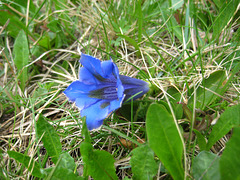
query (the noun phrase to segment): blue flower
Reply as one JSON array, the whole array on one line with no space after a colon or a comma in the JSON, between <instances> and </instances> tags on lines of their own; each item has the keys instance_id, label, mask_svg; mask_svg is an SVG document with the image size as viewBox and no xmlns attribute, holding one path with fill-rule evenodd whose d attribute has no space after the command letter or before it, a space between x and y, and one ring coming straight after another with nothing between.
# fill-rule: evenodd
<instances>
[{"instance_id":1,"label":"blue flower","mask_svg":"<svg viewBox=\"0 0 240 180\"><path fill-rule=\"evenodd\" d=\"M76 106L80 109L80 113L82 117L86 116L86 123L89 130L91 130L100 127L107 116L115 110L121 107L122 103L128 100L132 97L134 100L140 97L144 94L149 90L148 84L144 81L126 76L120 75L119 74L118 68L115 63L111 60L101 62L100 60L88 55L81 54L80 63L84 66L80 68L79 75L79 79L71 83L64 92L71 102L75 102Z\"/></svg>"}]
</instances>

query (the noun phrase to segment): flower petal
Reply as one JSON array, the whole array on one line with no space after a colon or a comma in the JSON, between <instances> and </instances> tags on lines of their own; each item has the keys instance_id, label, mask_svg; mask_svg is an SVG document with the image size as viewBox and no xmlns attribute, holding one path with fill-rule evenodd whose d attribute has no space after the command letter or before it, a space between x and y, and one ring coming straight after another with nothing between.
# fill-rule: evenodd
<instances>
[{"instance_id":1,"label":"flower petal","mask_svg":"<svg viewBox=\"0 0 240 180\"><path fill-rule=\"evenodd\" d=\"M124 88L120 79L118 79L117 82L117 91L118 99L122 98L124 95Z\"/></svg>"},{"instance_id":2,"label":"flower petal","mask_svg":"<svg viewBox=\"0 0 240 180\"><path fill-rule=\"evenodd\" d=\"M148 87L148 83L142 80L130 77L129 76L119 75L120 80L121 78L122 83L126 85L127 86L143 86L143 85Z\"/></svg>"},{"instance_id":3,"label":"flower petal","mask_svg":"<svg viewBox=\"0 0 240 180\"><path fill-rule=\"evenodd\" d=\"M98 84L98 80L96 78L87 68L83 67L81 67L79 71L79 81L81 81L85 83L86 84Z\"/></svg>"},{"instance_id":4,"label":"flower petal","mask_svg":"<svg viewBox=\"0 0 240 180\"><path fill-rule=\"evenodd\" d=\"M81 55L80 62L85 68L95 76L99 76L99 75L103 77L103 74L101 66L101 61L98 59L88 55L82 53Z\"/></svg>"},{"instance_id":5,"label":"flower petal","mask_svg":"<svg viewBox=\"0 0 240 180\"><path fill-rule=\"evenodd\" d=\"M101 100L93 104L88 107L81 110L81 117L86 116L86 120L87 126L89 130L95 129L101 126L104 119L111 113L115 110L121 107L124 97L124 96L120 99L119 99L111 101Z\"/></svg>"},{"instance_id":6,"label":"flower petal","mask_svg":"<svg viewBox=\"0 0 240 180\"><path fill-rule=\"evenodd\" d=\"M96 120L92 121L88 120L90 118L87 118L86 121L87 126L88 130L91 130L99 128L103 123L103 120L105 119L100 120Z\"/></svg>"},{"instance_id":7,"label":"flower petal","mask_svg":"<svg viewBox=\"0 0 240 180\"><path fill-rule=\"evenodd\" d=\"M87 97L89 96L83 95L82 97L78 96L80 97L76 99L76 103L75 103L77 107L81 110L84 110L82 109L87 108L93 104L94 104L99 101L100 101L99 99L91 98Z\"/></svg>"},{"instance_id":8,"label":"flower petal","mask_svg":"<svg viewBox=\"0 0 240 180\"><path fill-rule=\"evenodd\" d=\"M103 108L102 104L106 103L107 102L102 100L92 105L87 108L86 108L81 111L81 117L86 116L86 123L89 130L95 129L102 125L103 119L105 119L108 115L110 113L108 109L110 108L108 106Z\"/></svg>"},{"instance_id":9,"label":"flower petal","mask_svg":"<svg viewBox=\"0 0 240 180\"><path fill-rule=\"evenodd\" d=\"M119 71L117 66L114 62L113 64L114 67L113 72L113 73L117 80L118 78L119 80Z\"/></svg>"},{"instance_id":10,"label":"flower petal","mask_svg":"<svg viewBox=\"0 0 240 180\"><path fill-rule=\"evenodd\" d=\"M113 64L112 60L107 60L109 61L105 61L101 62L102 72L103 70L104 76L105 78L110 77L108 76L112 75L114 68L114 64L113 66L114 62Z\"/></svg>"},{"instance_id":11,"label":"flower petal","mask_svg":"<svg viewBox=\"0 0 240 180\"><path fill-rule=\"evenodd\" d=\"M122 98L115 100L111 101L110 104L109 111L111 112L121 107L124 97L123 95Z\"/></svg>"},{"instance_id":12,"label":"flower petal","mask_svg":"<svg viewBox=\"0 0 240 180\"><path fill-rule=\"evenodd\" d=\"M142 96L149 91L149 86L147 82L137 79L122 75L119 75L120 78L123 86L124 88L124 94L126 95L125 100L125 101L132 97L133 95L133 100L134 100Z\"/></svg>"},{"instance_id":13,"label":"flower petal","mask_svg":"<svg viewBox=\"0 0 240 180\"><path fill-rule=\"evenodd\" d=\"M78 98L82 97L83 95L87 95L90 90L96 89L96 86L95 85L91 85L85 84L82 82L77 80L77 81L72 82L63 93L69 98L69 100L73 102Z\"/></svg>"}]
</instances>

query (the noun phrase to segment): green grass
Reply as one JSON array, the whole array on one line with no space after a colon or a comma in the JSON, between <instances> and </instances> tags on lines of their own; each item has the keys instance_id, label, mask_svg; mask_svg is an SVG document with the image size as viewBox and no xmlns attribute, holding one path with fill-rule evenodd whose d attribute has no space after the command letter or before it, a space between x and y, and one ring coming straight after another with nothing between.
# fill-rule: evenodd
<instances>
[{"instance_id":1,"label":"green grass","mask_svg":"<svg viewBox=\"0 0 240 180\"><path fill-rule=\"evenodd\" d=\"M6 151L15 151L27 156L39 163L40 168L53 167L49 170L48 178L52 177L60 168L68 169L68 176L77 174L86 177L92 173L82 169L84 165L94 168L90 161L86 161L89 157L79 148L84 140L82 147L88 149L89 143L94 147L88 151L95 157L102 158L108 162L105 151L111 154L115 162L116 175L119 179L136 178L133 172L139 172L149 168L149 179L166 179L179 176L171 171L172 165L161 158L161 152L151 146L152 139L147 139L152 132L146 128L146 119L153 124L151 115L147 116L147 112L152 112L153 106L163 107L164 117L171 117L173 130L169 131L163 128L161 133L174 131L172 139L179 139L177 147L183 152L177 152L182 164L175 168L183 169L184 177L192 179L216 173L218 177L228 177L224 171L224 160L232 148L234 152L238 152L234 145L235 139L239 138L236 134L228 147L226 143L239 124L237 120L239 112L236 108L240 101L240 84L239 15L237 8L239 1L229 1L225 5L218 0L210 1L193 2L157 1L124 0L100 1L68 1L64 0L42 1L13 1L3 0L0 6L0 141L0 179L39 179L26 167L20 166L19 159L11 157ZM105 60L112 58L117 65L121 74L144 80L150 83L150 91L142 98L134 102L127 103L105 120L101 129L90 132L90 142L86 141L87 132L84 133L82 119L76 106L68 101L62 92L73 81L78 79L79 60L81 52ZM37 129L37 122L40 116L44 116L54 129L56 135L60 137L62 151L54 165L46 149L51 147L43 145ZM155 152L149 154L150 162L155 161L157 168L148 166L148 159L141 163L147 167L139 167L140 148ZM211 165L216 155L218 164L214 164L212 169L207 171L196 171L201 160ZM219 138L213 139L218 125L213 125L219 120L225 128L219 130ZM224 111L237 119L228 120L224 125L225 115L221 116ZM63 161L73 164L73 160L76 166L72 169L62 165ZM133 155L136 161L130 162L131 151L139 146ZM229 152L220 160L222 152L226 146ZM168 146L174 150L175 146L170 142L163 149ZM168 133L162 141L168 140ZM158 120L162 123L160 114ZM147 146L141 146L142 141ZM132 170L133 165L136 169Z\"/></svg>"}]
</instances>

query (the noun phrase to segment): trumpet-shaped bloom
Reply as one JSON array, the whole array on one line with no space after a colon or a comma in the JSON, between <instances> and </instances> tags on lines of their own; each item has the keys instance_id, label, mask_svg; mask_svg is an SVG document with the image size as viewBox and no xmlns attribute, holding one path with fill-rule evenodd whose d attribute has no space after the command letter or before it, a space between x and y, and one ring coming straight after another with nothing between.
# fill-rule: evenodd
<instances>
[{"instance_id":1,"label":"trumpet-shaped bloom","mask_svg":"<svg viewBox=\"0 0 240 180\"><path fill-rule=\"evenodd\" d=\"M120 75L119 74L118 68L115 63L111 60L101 62L100 60L88 55L82 54L80 59L80 63L84 66L80 68L79 75L79 79L71 83L64 92L71 102L75 102L76 105L79 109L82 117L86 116L86 123L89 130L95 129L101 126L105 118L111 113L115 110L121 107L122 103L132 97L134 100L140 97L144 94L149 90L148 84L144 81L126 76Z\"/></svg>"}]
</instances>

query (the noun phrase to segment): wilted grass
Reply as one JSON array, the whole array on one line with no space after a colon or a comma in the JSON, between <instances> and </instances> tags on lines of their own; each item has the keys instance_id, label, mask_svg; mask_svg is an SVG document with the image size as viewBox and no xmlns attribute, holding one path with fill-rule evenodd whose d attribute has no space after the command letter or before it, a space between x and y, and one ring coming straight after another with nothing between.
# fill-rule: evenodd
<instances>
[{"instance_id":1,"label":"wilted grass","mask_svg":"<svg viewBox=\"0 0 240 180\"><path fill-rule=\"evenodd\" d=\"M36 123L40 114L48 118L60 137L63 150L68 152L74 159L77 166L75 170L78 174L83 175L83 163L80 151L80 144L84 139L81 131L82 123L78 110L75 105L69 102L62 92L72 81L78 79L79 59L81 53L89 54L102 60L112 59L118 65L120 74L141 79L148 81L151 86L150 92L137 102L131 102L124 105L107 119L101 129L90 132L94 149L105 150L114 156L118 179L131 178L133 174L129 163L131 150L147 140L145 124L147 109L152 102L159 102L167 107L173 116L184 143L184 155L183 159L186 175L192 178L191 169L191 163L194 157L202 150L199 146L199 139L193 129L195 129L202 134L204 139L208 139L212 126L228 107L239 104L240 87L239 82L239 12L237 8L233 8L233 13L222 11L221 4L210 2L201 3L195 2L186 3L181 1L174 5L169 2L147 1L84 1L61 1L28 1L24 2L12 1L2 1L0 13L1 19L0 62L0 116L1 168L0 177L10 179L34 179L28 171L16 161L9 158L7 151L10 150L22 153L41 163L42 168L53 166L41 142L41 137L36 137ZM22 70L17 69L14 60L17 54L13 52L15 40L22 28L26 34L29 53L29 60ZM213 153L220 155L232 133L228 133L210 148ZM160 165L155 179L166 179L170 176ZM213 77L212 83L221 81L224 91L212 88L206 78ZM198 99L203 99L210 92L216 95L212 100L207 99L203 104L199 104ZM214 73L222 69L226 81L222 82ZM27 82L21 82L18 77L27 69ZM206 87L206 91L200 96L202 87ZM23 51L27 47L21 47Z\"/></svg>"}]
</instances>

